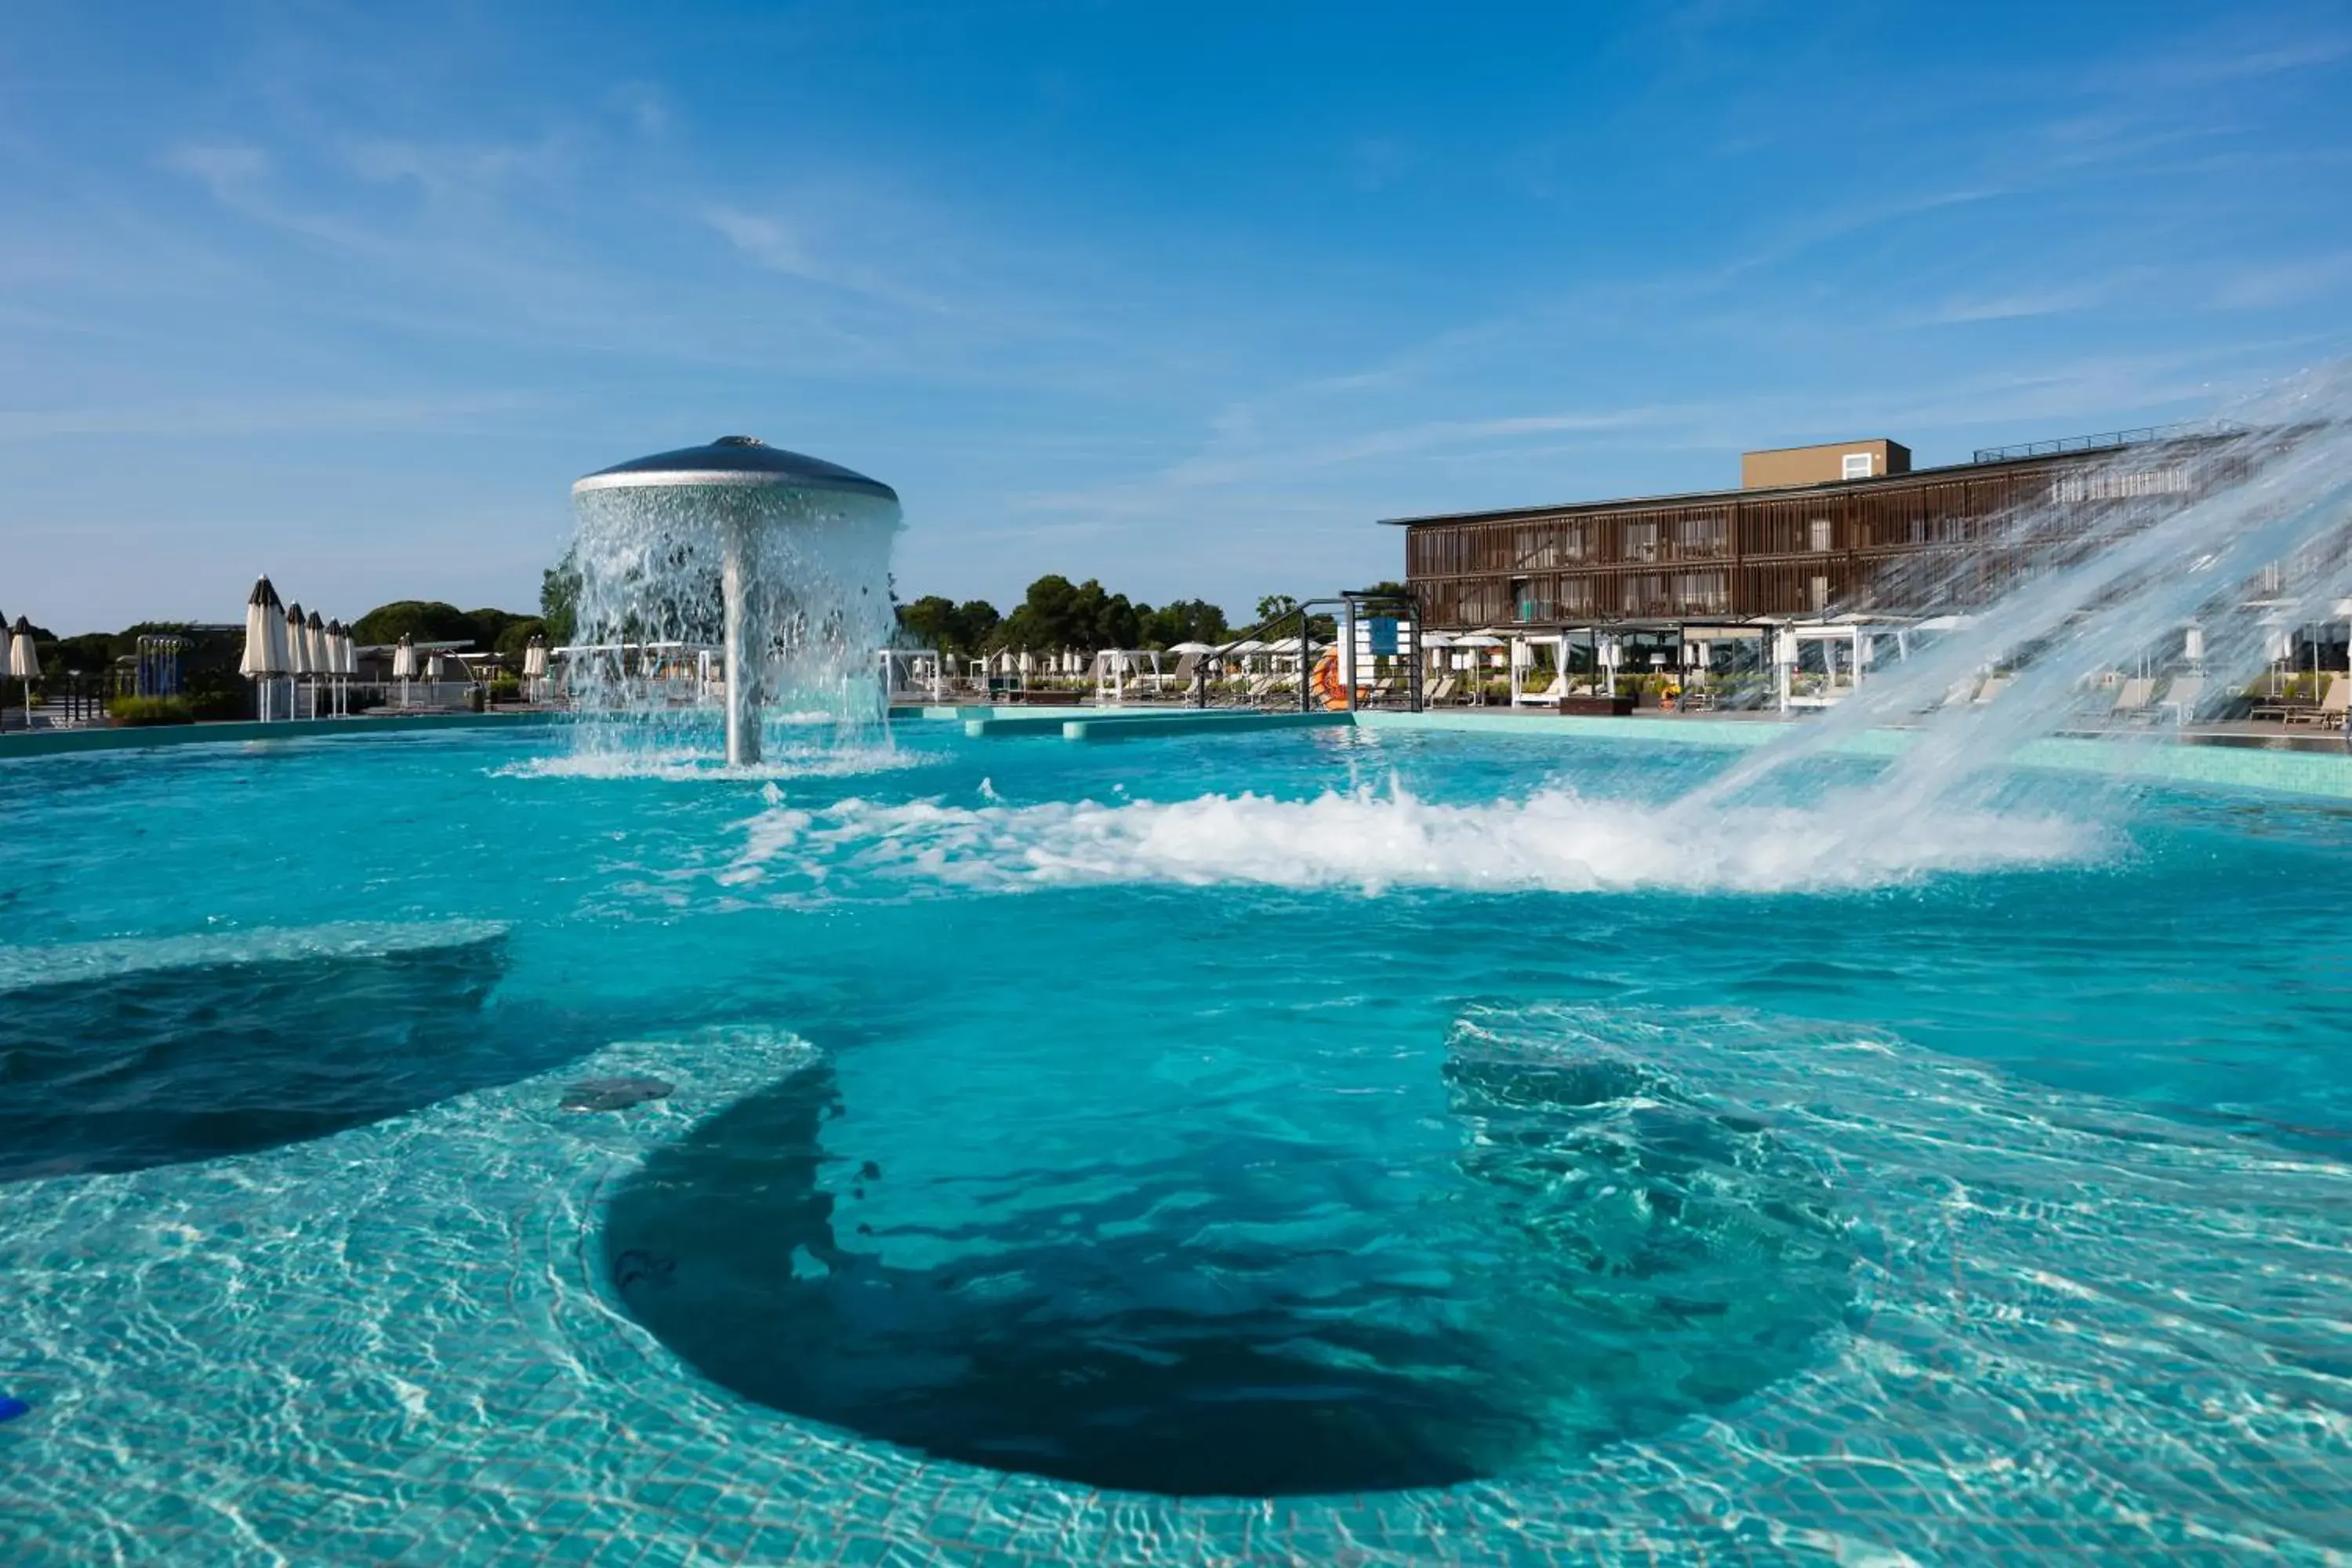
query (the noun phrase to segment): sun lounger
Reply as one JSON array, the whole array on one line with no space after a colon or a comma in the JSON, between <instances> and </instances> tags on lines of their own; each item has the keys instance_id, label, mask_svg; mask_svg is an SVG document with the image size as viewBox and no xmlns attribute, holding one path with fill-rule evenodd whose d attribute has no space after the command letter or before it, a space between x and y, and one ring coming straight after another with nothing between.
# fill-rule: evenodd
<instances>
[{"instance_id":1,"label":"sun lounger","mask_svg":"<svg viewBox=\"0 0 2352 1568\"><path fill-rule=\"evenodd\" d=\"M2013 676L1993 676L1985 679L1969 700L1972 703L1979 705L1989 703L1996 700L2013 682Z\"/></svg>"},{"instance_id":2,"label":"sun lounger","mask_svg":"<svg viewBox=\"0 0 2352 1568\"><path fill-rule=\"evenodd\" d=\"M2352 678L2331 678L2326 692L2316 706L2288 715L2287 723L2307 723L2323 727L2341 727L2345 722L2347 711L2352 711Z\"/></svg>"},{"instance_id":3,"label":"sun lounger","mask_svg":"<svg viewBox=\"0 0 2352 1568\"><path fill-rule=\"evenodd\" d=\"M2206 682L2202 676L2191 675L2174 679L2158 707L2175 725L2186 724L2193 719Z\"/></svg>"},{"instance_id":4,"label":"sun lounger","mask_svg":"<svg viewBox=\"0 0 2352 1568\"><path fill-rule=\"evenodd\" d=\"M1424 693L1423 701L1425 706L1443 704L1453 701L1459 679L1450 674L1442 677Z\"/></svg>"},{"instance_id":5,"label":"sun lounger","mask_svg":"<svg viewBox=\"0 0 2352 1568\"><path fill-rule=\"evenodd\" d=\"M2153 679L2135 679L2124 681L2119 688L2109 714L2110 718L2134 720L2147 716L2156 684Z\"/></svg>"},{"instance_id":6,"label":"sun lounger","mask_svg":"<svg viewBox=\"0 0 2352 1568\"><path fill-rule=\"evenodd\" d=\"M1516 700L1518 704L1551 706L1569 694L1566 675L1556 675L1552 682L1541 691L1523 689Z\"/></svg>"}]
</instances>

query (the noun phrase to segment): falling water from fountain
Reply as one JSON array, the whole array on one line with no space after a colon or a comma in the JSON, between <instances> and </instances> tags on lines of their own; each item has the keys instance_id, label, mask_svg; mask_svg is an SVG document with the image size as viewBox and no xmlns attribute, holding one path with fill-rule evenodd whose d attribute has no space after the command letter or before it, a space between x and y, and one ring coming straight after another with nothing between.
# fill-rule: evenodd
<instances>
[{"instance_id":1,"label":"falling water from fountain","mask_svg":"<svg viewBox=\"0 0 2352 1568\"><path fill-rule=\"evenodd\" d=\"M1868 787L1838 799L1839 837L1859 844L1997 787L2000 766L2031 741L2101 724L2115 698L2099 678L2184 647L2195 627L2195 693L2168 717L2181 724L2221 708L2263 667L2278 630L2327 621L2352 591L2352 372L2334 367L2268 395L2206 436L2128 448L2059 479L2042 503L1985 522L1966 551L1923 552L1906 574L1876 583L1881 602L1978 605L1956 629L1878 673L1823 718L1753 753L1672 806L1683 823L1718 817L1728 804L1874 727L1903 726L1916 741ZM1989 558L2001 561L2011 584L1982 604L1971 577ZM1994 698L1969 700L1980 679L1999 671L2008 677ZM2161 731L2148 724L2130 731L2150 739Z\"/></svg>"},{"instance_id":2,"label":"falling water from fountain","mask_svg":"<svg viewBox=\"0 0 2352 1568\"><path fill-rule=\"evenodd\" d=\"M767 726L814 712L849 731L878 725L885 715L873 656L890 633L888 558L901 512L892 489L848 469L742 437L726 437L707 446L658 454L593 473L575 482L577 631L567 658L567 685L580 711L602 721L583 726L584 744L704 752L723 726L725 760L735 768L760 762Z\"/></svg>"}]
</instances>

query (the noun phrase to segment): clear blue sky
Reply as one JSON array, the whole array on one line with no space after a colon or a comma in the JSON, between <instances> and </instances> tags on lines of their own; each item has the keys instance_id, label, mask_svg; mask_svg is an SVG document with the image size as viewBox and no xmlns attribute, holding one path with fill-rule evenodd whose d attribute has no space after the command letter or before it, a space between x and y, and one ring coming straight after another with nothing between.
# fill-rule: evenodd
<instances>
[{"instance_id":1,"label":"clear blue sky","mask_svg":"<svg viewBox=\"0 0 2352 1568\"><path fill-rule=\"evenodd\" d=\"M837 4L758 5L152 4L13 0L0 15L0 609L70 632L151 617L233 618L256 571L331 615L407 595L525 607L569 529L568 481L612 460L741 431L844 462L893 482L908 502L898 588L1008 600L1050 569L1153 600L1319 591L1400 573L1402 542L1379 516L1730 484L1741 447L1884 433L1941 462L1988 444L2190 416L2352 346L2352 12L2336 5L1396 5Z\"/></svg>"}]
</instances>

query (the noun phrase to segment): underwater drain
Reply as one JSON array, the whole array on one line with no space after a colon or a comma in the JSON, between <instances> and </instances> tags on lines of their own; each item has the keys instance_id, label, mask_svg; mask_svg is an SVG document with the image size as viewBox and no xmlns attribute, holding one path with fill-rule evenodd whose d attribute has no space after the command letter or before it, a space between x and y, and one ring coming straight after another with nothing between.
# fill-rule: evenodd
<instances>
[{"instance_id":1,"label":"underwater drain","mask_svg":"<svg viewBox=\"0 0 2352 1568\"><path fill-rule=\"evenodd\" d=\"M825 1184L880 1184L888 1175L823 1145L844 1131L831 1070L815 1067L735 1105L653 1156L614 1196L603 1235L608 1281L635 1315L703 1375L754 1402L930 1456L1101 1488L1181 1495L1271 1496L1437 1488L1557 1463L1748 1394L1798 1367L1848 1300L1847 1264L1819 1179L1749 1130L1688 1107L1661 1121L1655 1100L1546 1066L1492 1059L1452 1063L1449 1099L1465 1126L1465 1152L1439 1184L1450 1201L1338 1218L1291 1179L1221 1189L1215 1210L1189 1209L1179 1228L1133 1224L1149 1194L1071 1239L1066 1211L1049 1235L998 1215L974 1215L924 1237L919 1268L897 1264L842 1218Z\"/></svg>"}]
</instances>

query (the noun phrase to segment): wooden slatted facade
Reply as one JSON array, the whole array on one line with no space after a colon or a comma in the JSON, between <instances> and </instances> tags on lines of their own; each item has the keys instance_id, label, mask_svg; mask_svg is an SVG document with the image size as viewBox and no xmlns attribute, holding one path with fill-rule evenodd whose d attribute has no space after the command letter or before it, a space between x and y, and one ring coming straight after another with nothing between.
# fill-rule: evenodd
<instances>
[{"instance_id":1,"label":"wooden slatted facade","mask_svg":"<svg viewBox=\"0 0 2352 1568\"><path fill-rule=\"evenodd\" d=\"M1926 616L1970 606L1998 595L2029 554L2041 561L2094 548L2118 519L2146 516L2147 497L2176 496L2184 503L2236 466L2199 437L2141 449L2122 468L2112 452L2078 453L1948 467L1849 481L1394 521L1406 531L1406 576L1431 628L1586 626L1632 620L1725 621L1850 612Z\"/></svg>"}]
</instances>

